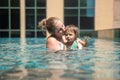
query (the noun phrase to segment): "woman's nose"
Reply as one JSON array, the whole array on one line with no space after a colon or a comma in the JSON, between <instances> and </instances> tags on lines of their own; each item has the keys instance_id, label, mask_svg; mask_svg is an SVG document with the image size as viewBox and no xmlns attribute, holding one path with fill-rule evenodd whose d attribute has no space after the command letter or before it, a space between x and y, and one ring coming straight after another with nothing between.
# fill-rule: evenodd
<instances>
[{"instance_id":1,"label":"woman's nose","mask_svg":"<svg viewBox=\"0 0 120 80\"><path fill-rule=\"evenodd\" d=\"M65 26L63 24L62 28L64 32L65 30Z\"/></svg>"}]
</instances>

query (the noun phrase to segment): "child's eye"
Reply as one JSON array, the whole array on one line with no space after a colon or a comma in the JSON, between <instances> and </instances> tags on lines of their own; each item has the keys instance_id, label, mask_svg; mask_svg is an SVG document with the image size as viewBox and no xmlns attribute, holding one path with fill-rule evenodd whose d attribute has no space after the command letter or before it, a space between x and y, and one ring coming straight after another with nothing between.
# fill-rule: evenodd
<instances>
[{"instance_id":1,"label":"child's eye","mask_svg":"<svg viewBox=\"0 0 120 80\"><path fill-rule=\"evenodd\" d=\"M65 34L65 36L68 36L68 34Z\"/></svg>"}]
</instances>

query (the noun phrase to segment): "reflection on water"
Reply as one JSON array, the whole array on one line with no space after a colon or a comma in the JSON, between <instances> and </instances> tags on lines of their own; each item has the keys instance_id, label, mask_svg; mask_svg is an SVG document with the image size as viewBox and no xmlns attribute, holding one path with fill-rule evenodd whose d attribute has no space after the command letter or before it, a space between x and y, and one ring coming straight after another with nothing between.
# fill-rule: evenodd
<instances>
[{"instance_id":1,"label":"reflection on water","mask_svg":"<svg viewBox=\"0 0 120 80\"><path fill-rule=\"evenodd\" d=\"M45 47L45 39L38 39L40 38L34 39L31 38L27 39L16 39L18 38L12 39L14 38L10 39L6 38L7 39L0 39L0 80L116 80L120 79L120 68L119 70L120 64L120 42L116 41L107 40L99 39L93 39L91 38L89 42L91 44L87 47L86 47L82 50L67 51L63 51L51 52L53 53L48 52L46 48Z\"/></svg>"}]
</instances>

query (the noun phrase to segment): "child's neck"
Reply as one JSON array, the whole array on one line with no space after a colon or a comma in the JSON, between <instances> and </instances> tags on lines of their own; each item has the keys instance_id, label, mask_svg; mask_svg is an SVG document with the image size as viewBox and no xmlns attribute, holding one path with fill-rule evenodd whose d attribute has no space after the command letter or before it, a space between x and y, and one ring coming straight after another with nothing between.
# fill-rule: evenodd
<instances>
[{"instance_id":1,"label":"child's neck","mask_svg":"<svg viewBox=\"0 0 120 80\"><path fill-rule=\"evenodd\" d=\"M65 45L70 46L72 45L74 41L70 42L65 43L67 44Z\"/></svg>"}]
</instances>

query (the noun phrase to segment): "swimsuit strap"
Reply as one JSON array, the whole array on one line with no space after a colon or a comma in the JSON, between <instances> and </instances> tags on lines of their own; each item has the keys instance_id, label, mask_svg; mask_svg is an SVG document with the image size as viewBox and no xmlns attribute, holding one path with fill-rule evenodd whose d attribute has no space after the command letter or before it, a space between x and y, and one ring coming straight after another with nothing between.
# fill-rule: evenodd
<instances>
[{"instance_id":1,"label":"swimsuit strap","mask_svg":"<svg viewBox=\"0 0 120 80\"><path fill-rule=\"evenodd\" d=\"M67 46L68 51L69 50L74 49L78 49L78 44L76 40L75 40L71 46Z\"/></svg>"},{"instance_id":2,"label":"swimsuit strap","mask_svg":"<svg viewBox=\"0 0 120 80\"><path fill-rule=\"evenodd\" d=\"M60 44L60 50L64 50L64 45L61 41Z\"/></svg>"}]
</instances>

